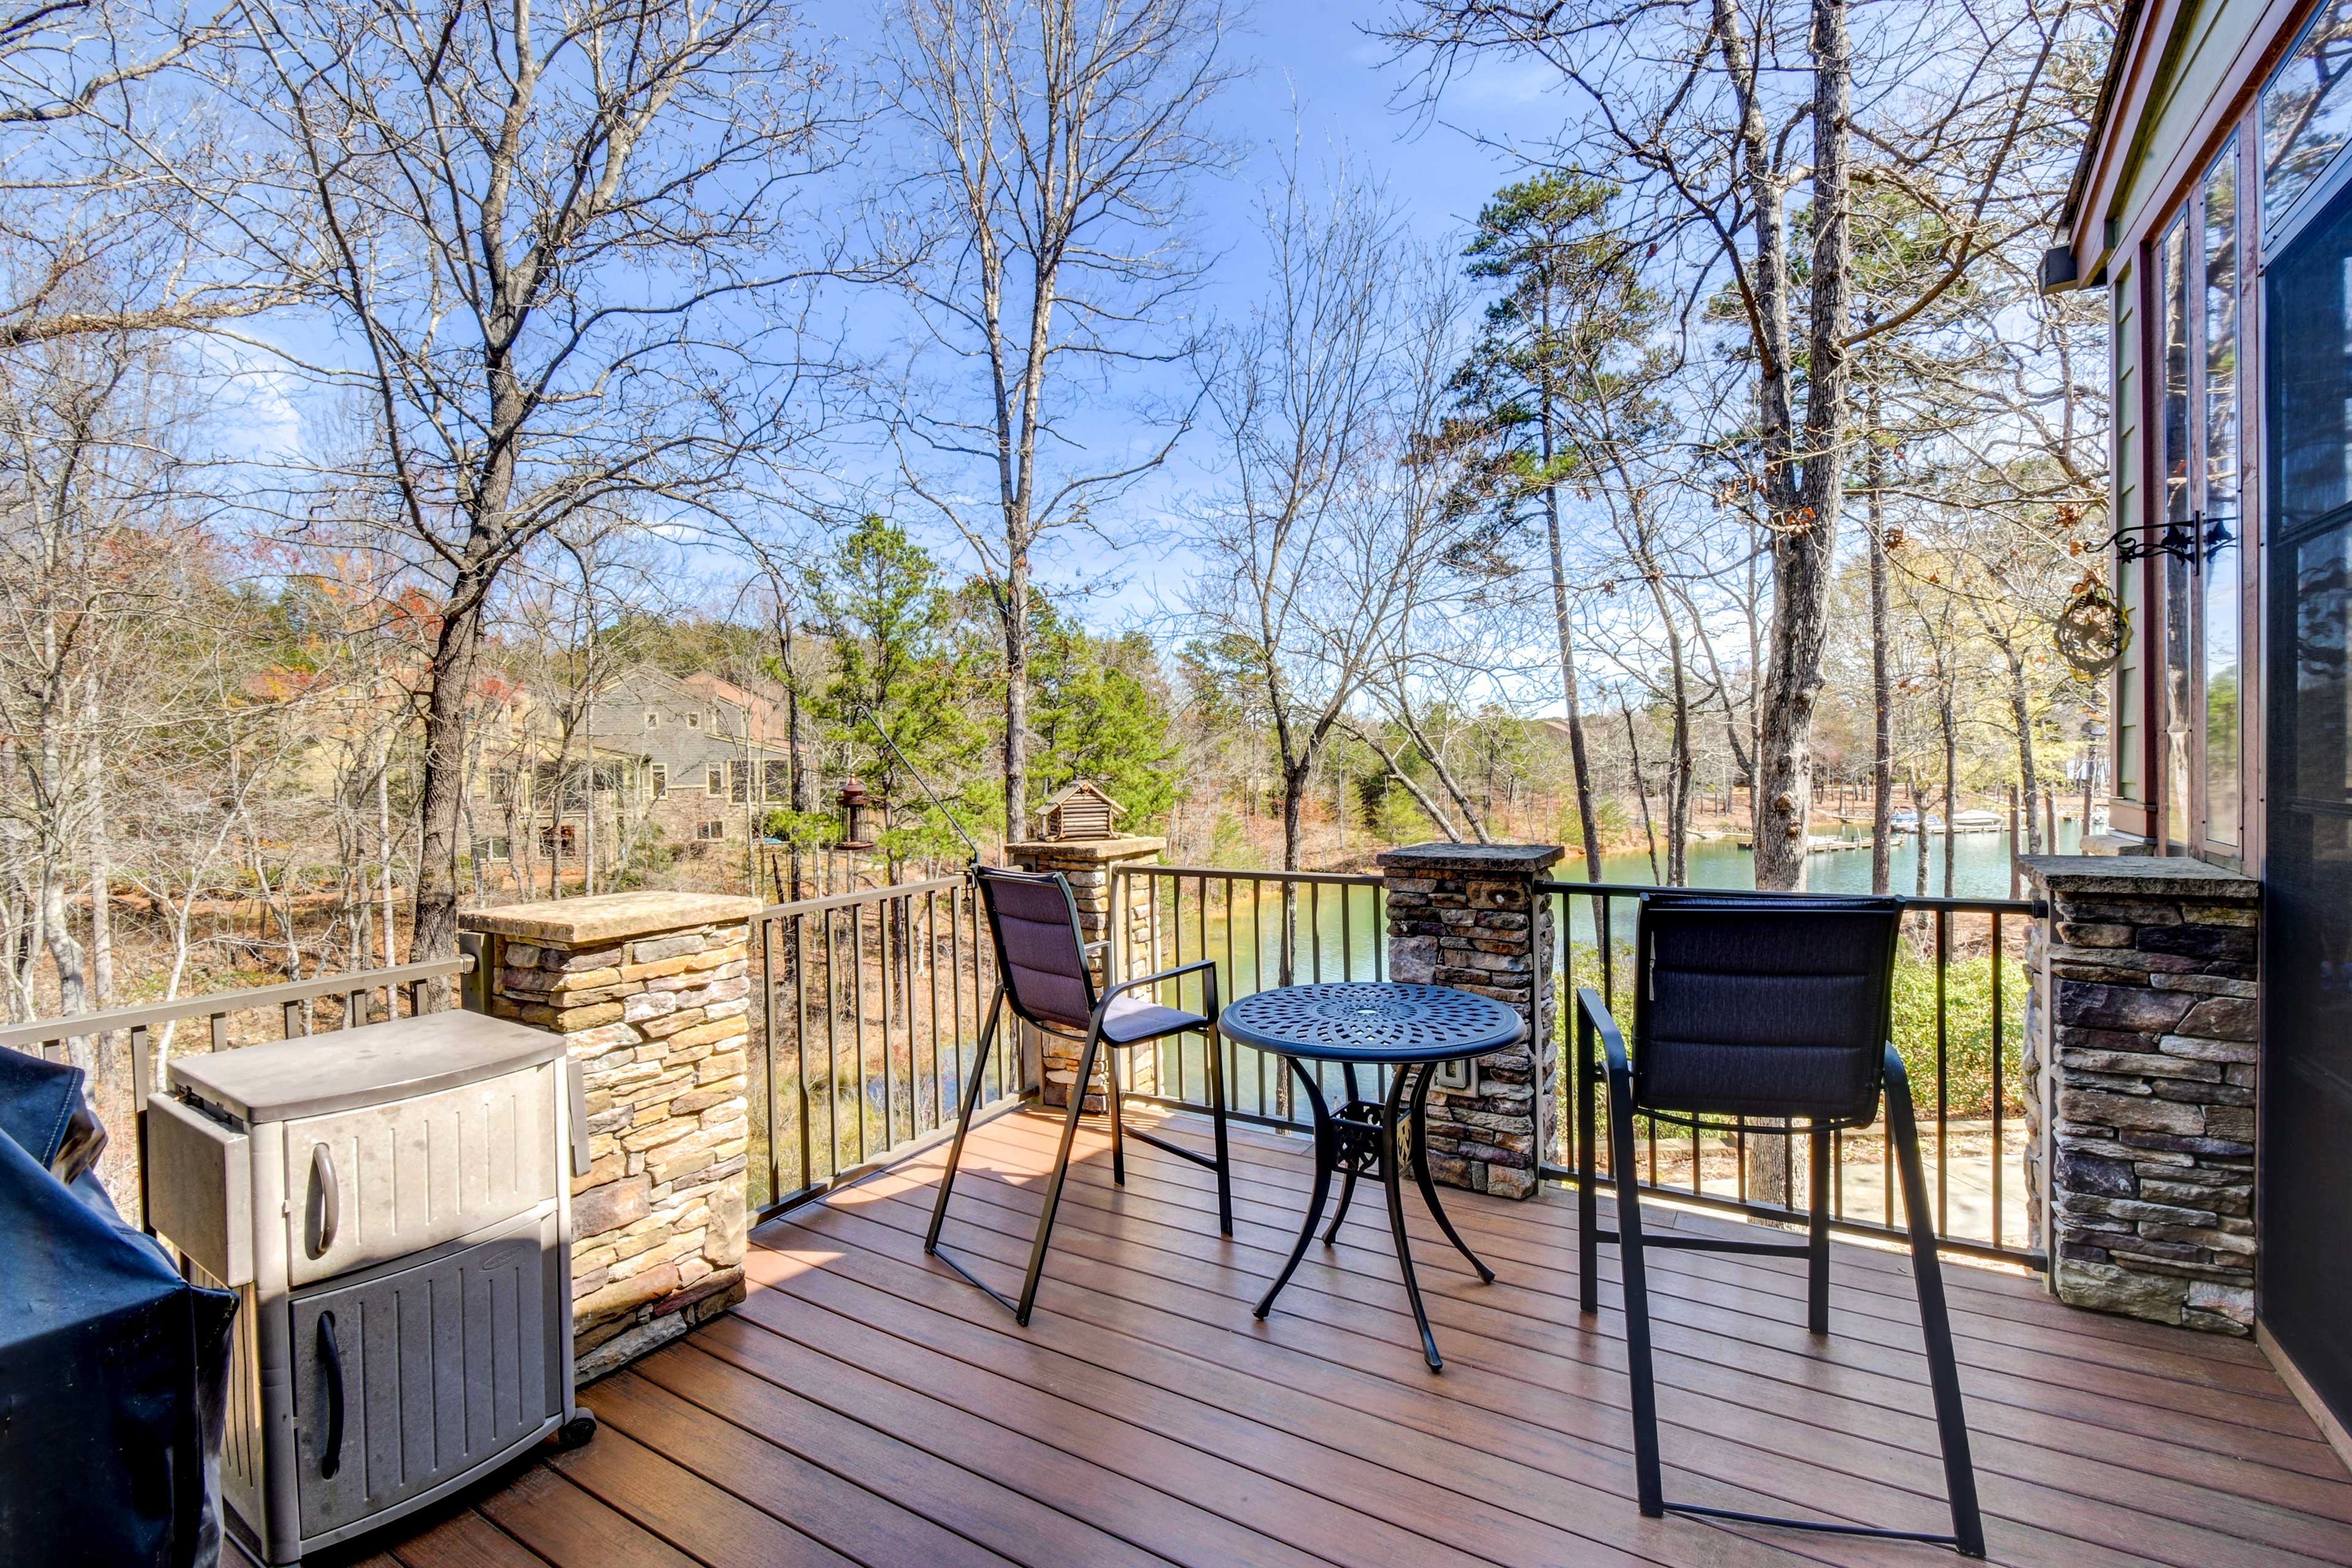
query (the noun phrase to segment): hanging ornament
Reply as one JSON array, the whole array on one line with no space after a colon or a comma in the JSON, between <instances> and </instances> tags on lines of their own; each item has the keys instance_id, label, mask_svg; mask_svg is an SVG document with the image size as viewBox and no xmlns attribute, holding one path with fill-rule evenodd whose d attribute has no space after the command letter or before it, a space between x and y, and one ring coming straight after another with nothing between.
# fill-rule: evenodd
<instances>
[{"instance_id":1,"label":"hanging ornament","mask_svg":"<svg viewBox=\"0 0 2352 1568\"><path fill-rule=\"evenodd\" d=\"M2131 636L2128 614L2095 575L2086 575L2076 586L2054 621L2054 642L2078 679L2091 682L2106 675L2119 665Z\"/></svg>"}]
</instances>

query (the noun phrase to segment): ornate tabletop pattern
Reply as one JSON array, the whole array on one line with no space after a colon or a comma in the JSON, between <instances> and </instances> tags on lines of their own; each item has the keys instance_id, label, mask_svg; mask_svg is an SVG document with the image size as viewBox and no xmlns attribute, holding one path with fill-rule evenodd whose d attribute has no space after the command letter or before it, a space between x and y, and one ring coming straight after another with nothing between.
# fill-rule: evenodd
<instances>
[{"instance_id":1,"label":"ornate tabletop pattern","mask_svg":"<svg viewBox=\"0 0 2352 1568\"><path fill-rule=\"evenodd\" d=\"M1525 1023L1514 1010L1493 999L1451 987L1383 983L1337 983L1291 986L1245 996L1225 1007L1219 1028L1233 1038L1287 1056L1341 1061L1371 1062L1435 1061L1479 1056L1523 1038Z\"/></svg>"}]
</instances>

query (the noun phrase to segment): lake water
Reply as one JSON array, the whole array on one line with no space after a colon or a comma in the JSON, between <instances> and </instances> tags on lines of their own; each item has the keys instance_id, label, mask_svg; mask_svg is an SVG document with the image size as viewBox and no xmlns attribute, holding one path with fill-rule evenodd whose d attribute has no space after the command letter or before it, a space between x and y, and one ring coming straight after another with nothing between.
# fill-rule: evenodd
<instances>
[{"instance_id":1,"label":"lake water","mask_svg":"<svg viewBox=\"0 0 2352 1568\"><path fill-rule=\"evenodd\" d=\"M1965 898L2006 898L2010 896L2010 834L2003 831L1956 835L1953 895ZM1869 828L1849 825L1835 837L1858 846L1852 849L1813 853L1807 858L1807 885L1811 891L1836 893L1870 892ZM1754 887L1754 854L1727 837L1689 846L1689 881L1692 886L1746 889ZM1905 894L1914 891L1920 841L1916 834L1897 838L1891 859L1891 891ZM1649 884L1654 879L1646 854L1605 856L1602 879L1612 882ZM1927 894L1942 895L1945 856L1942 834L1930 830ZM2078 824L2060 823L2058 854L2075 854L2081 838ZM1554 873L1564 879L1581 877L1581 854L1571 854Z\"/></svg>"},{"instance_id":2,"label":"lake water","mask_svg":"<svg viewBox=\"0 0 2352 1568\"><path fill-rule=\"evenodd\" d=\"M1178 953L1160 955L1170 963L1208 956L1221 959L1226 999L1278 983L1280 894L1275 884L1232 883L1232 903L1225 902L1228 885L1212 879L1208 909L1201 908L1195 884L1187 879L1173 908L1162 884L1162 942L1172 938ZM1299 952L1295 973L1299 980L1373 979L1384 956L1385 938L1372 888L1324 888L1312 893L1302 888L1298 902ZM2010 837L2006 831L1957 835L1954 895L1965 898L2007 898L2010 894ZM1867 827L1849 826L1841 834L1858 847L1809 855L1806 875L1810 890L1834 893L1868 893L1871 860ZM1752 889L1753 854L1727 837L1689 846L1689 882L1694 887ZM1907 894L1914 889L1920 839L1906 834L1895 846L1891 866L1891 890ZM1604 857L1604 881L1646 887L1654 881L1646 854ZM1574 942L1594 941L1591 900L1567 900ZM1927 892L1943 892L1944 842L1940 834L1930 833ZM1633 913L1628 901L1612 911L1612 934L1619 945L1631 941ZM1552 873L1560 880L1581 880L1582 857L1571 854ZM2074 853L2080 838L2077 824L2060 824L2059 852Z\"/></svg>"}]
</instances>

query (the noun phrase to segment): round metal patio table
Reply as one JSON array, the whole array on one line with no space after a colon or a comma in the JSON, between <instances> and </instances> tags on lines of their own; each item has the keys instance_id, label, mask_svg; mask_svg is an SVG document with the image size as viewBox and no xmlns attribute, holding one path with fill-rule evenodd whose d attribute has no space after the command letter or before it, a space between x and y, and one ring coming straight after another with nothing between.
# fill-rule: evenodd
<instances>
[{"instance_id":1,"label":"round metal patio table","mask_svg":"<svg viewBox=\"0 0 2352 1568\"><path fill-rule=\"evenodd\" d=\"M1526 1023L1516 1011L1491 998L1445 986L1381 983L1337 983L1297 985L1254 994L1228 1005L1218 1022L1224 1036L1283 1056L1303 1086L1314 1115L1316 1169L1306 1222L1283 1269L1255 1311L1263 1320L1295 1271L1321 1218L1334 1172L1345 1180L1339 1209L1323 1240L1329 1246L1346 1215L1358 1176L1377 1174L1383 1184L1395 1252L1428 1364L1434 1373L1444 1367L1419 1291L1404 1225L1401 1177L1407 1157L1424 1202L1444 1235L1489 1284L1496 1276L1461 1238L1439 1202L1427 1162L1424 1106L1437 1066L1485 1055L1523 1040ZM1328 1104L1309 1062L1343 1065L1348 1098L1336 1110ZM1360 1065L1391 1069L1387 1094L1376 1100L1359 1097L1356 1069ZM1400 1152L1400 1131L1409 1131L1410 1153Z\"/></svg>"}]
</instances>

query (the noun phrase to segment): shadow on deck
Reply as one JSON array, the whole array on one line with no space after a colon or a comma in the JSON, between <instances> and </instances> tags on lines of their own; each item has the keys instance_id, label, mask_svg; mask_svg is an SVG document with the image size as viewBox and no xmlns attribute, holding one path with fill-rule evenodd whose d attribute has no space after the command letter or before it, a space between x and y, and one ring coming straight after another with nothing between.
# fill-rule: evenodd
<instances>
[{"instance_id":1,"label":"shadow on deck","mask_svg":"<svg viewBox=\"0 0 2352 1568\"><path fill-rule=\"evenodd\" d=\"M1299 1141L1235 1130L1236 1238L1218 1237L1211 1174L1130 1142L1129 1187L1111 1185L1107 1138L1089 1123L1029 1331L919 1249L942 1155L938 1150L755 1231L749 1300L732 1312L584 1393L604 1426L586 1449L532 1460L457 1507L370 1543L369 1568L635 1568L638 1565L1247 1564L1410 1568L1650 1563L1682 1568L1950 1561L1938 1549L1638 1516L1612 1247L1598 1319L1575 1310L1575 1206L1561 1194L1525 1205L1449 1194L1448 1208L1500 1279L1483 1288L1409 1196L1422 1279L1448 1367L1433 1377L1422 1362L1378 1204L1358 1203L1336 1247L1314 1247L1269 1321L1249 1314L1298 1227L1310 1168ZM2064 1309L2027 1279L1958 1264L1947 1269L1992 1561L2009 1564L2352 1565L2352 1479L2252 1345ZM1800 1261L1652 1252L1667 1493L1690 1501L1935 1531L1948 1524L1907 1268L1901 1254L1838 1245L1831 1338L1806 1334ZM1052 1150L1053 1122L1015 1113L973 1133L946 1242L1001 1289L1017 1286ZM1722 1222L1658 1206L1653 1225L1719 1227ZM1205 1123L1178 1116L1171 1133L1205 1143Z\"/></svg>"}]
</instances>

